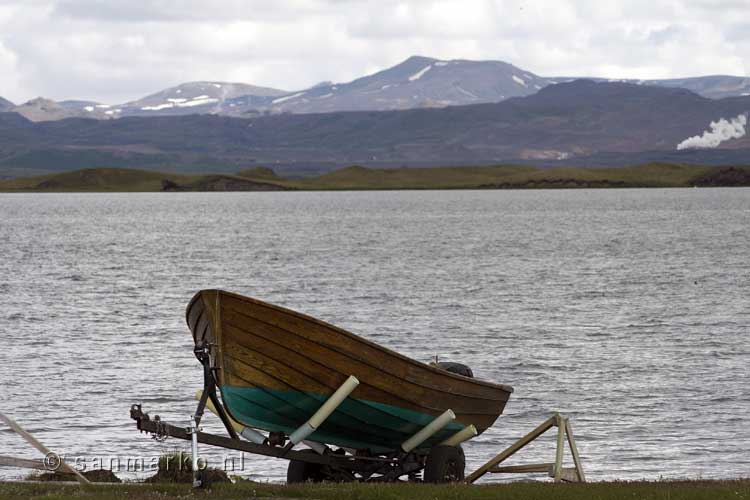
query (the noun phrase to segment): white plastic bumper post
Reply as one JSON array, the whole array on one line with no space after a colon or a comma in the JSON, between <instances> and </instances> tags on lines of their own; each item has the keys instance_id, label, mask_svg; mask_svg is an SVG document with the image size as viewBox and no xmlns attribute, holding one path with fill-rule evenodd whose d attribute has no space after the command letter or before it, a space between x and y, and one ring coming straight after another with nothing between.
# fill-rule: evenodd
<instances>
[{"instance_id":1,"label":"white plastic bumper post","mask_svg":"<svg viewBox=\"0 0 750 500\"><path fill-rule=\"evenodd\" d=\"M200 487L202 483L200 479L199 473L198 450L198 443L197 436L199 431L196 420L196 418L193 414L190 419L190 424L189 428L191 436L191 449L192 461L193 483L193 487L196 488Z\"/></svg>"},{"instance_id":2,"label":"white plastic bumper post","mask_svg":"<svg viewBox=\"0 0 750 500\"><path fill-rule=\"evenodd\" d=\"M460 430L444 441L439 444L446 446L451 446L455 447L468 440L474 437L478 434L476 427L473 425L469 425Z\"/></svg>"},{"instance_id":3,"label":"white plastic bumper post","mask_svg":"<svg viewBox=\"0 0 750 500\"><path fill-rule=\"evenodd\" d=\"M327 446L321 443L313 441L305 440L301 442L306 445L317 453L323 455L328 450Z\"/></svg>"},{"instance_id":4,"label":"white plastic bumper post","mask_svg":"<svg viewBox=\"0 0 750 500\"><path fill-rule=\"evenodd\" d=\"M262 444L266 441L266 437L261 433L249 427L247 427L233 419L228 414L227 417L235 431L244 438L249 441L258 444ZM209 398L206 403L206 407L218 417L219 414L212 401ZM196 394L196 399L200 400L203 392L202 390L198 390Z\"/></svg>"},{"instance_id":5,"label":"white plastic bumper post","mask_svg":"<svg viewBox=\"0 0 750 500\"><path fill-rule=\"evenodd\" d=\"M328 399L313 415L310 419L295 430L289 437L291 446L287 445L288 449L303 441L319 427L343 402L354 390L359 384L358 378L350 376Z\"/></svg>"},{"instance_id":6,"label":"white plastic bumper post","mask_svg":"<svg viewBox=\"0 0 750 500\"><path fill-rule=\"evenodd\" d=\"M401 447L404 452L408 453L419 446L437 432L443 428L456 418L456 417L453 411L449 409L436 418L415 434L404 442Z\"/></svg>"}]
</instances>

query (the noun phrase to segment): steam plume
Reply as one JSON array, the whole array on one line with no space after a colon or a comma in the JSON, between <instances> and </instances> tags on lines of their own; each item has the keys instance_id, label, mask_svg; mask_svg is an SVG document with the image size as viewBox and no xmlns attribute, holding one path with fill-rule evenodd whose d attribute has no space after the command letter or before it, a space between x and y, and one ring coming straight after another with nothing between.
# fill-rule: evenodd
<instances>
[{"instance_id":1,"label":"steam plume","mask_svg":"<svg viewBox=\"0 0 750 500\"><path fill-rule=\"evenodd\" d=\"M677 150L696 148L714 148L726 140L740 138L746 135L745 127L747 124L747 114L741 114L736 117L729 120L722 118L719 121L710 123L710 130L705 130L701 136L694 136L684 140L677 145Z\"/></svg>"}]
</instances>

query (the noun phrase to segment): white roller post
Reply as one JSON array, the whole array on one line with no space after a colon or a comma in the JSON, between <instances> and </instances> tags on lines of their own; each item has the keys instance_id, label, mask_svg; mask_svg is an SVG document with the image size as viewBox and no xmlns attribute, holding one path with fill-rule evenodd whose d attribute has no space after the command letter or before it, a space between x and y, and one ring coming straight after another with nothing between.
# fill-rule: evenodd
<instances>
[{"instance_id":1,"label":"white roller post","mask_svg":"<svg viewBox=\"0 0 750 500\"><path fill-rule=\"evenodd\" d=\"M478 434L476 427L473 425L469 425L460 430L444 441L439 444L446 446L451 446L455 447L468 440L474 437Z\"/></svg>"},{"instance_id":2,"label":"white roller post","mask_svg":"<svg viewBox=\"0 0 750 500\"><path fill-rule=\"evenodd\" d=\"M313 450L317 453L323 455L327 450L328 449L326 445L314 441L306 440L302 440L303 444L307 446Z\"/></svg>"},{"instance_id":3,"label":"white roller post","mask_svg":"<svg viewBox=\"0 0 750 500\"><path fill-rule=\"evenodd\" d=\"M319 427L343 402L354 390L359 384L358 378L350 376L328 399L313 415L310 419L295 430L289 437L290 442L285 448L290 449L295 445L303 441Z\"/></svg>"},{"instance_id":4,"label":"white roller post","mask_svg":"<svg viewBox=\"0 0 750 500\"><path fill-rule=\"evenodd\" d=\"M456 418L456 417L453 411L449 409L435 419L407 440L401 445L402 450L408 453L419 446L437 432L443 428Z\"/></svg>"}]
</instances>

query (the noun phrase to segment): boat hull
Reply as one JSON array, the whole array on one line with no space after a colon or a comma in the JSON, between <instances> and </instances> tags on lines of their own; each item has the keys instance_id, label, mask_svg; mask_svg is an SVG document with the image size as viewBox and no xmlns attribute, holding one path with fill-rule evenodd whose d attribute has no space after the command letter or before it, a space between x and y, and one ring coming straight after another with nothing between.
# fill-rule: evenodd
<instances>
[{"instance_id":1,"label":"boat hull","mask_svg":"<svg viewBox=\"0 0 750 500\"><path fill-rule=\"evenodd\" d=\"M224 407L233 418L247 426L289 434L306 422L331 394L352 374L359 379L360 385L308 439L347 448L366 449L379 453L397 449L404 441L446 410L452 409L458 418L420 446L424 449L432 446L472 423L481 434L501 413L513 388L461 376L418 362L314 318L250 298L218 290L205 290L197 293L188 307L187 319L196 343L210 347L212 365L215 369Z\"/></svg>"},{"instance_id":2,"label":"boat hull","mask_svg":"<svg viewBox=\"0 0 750 500\"><path fill-rule=\"evenodd\" d=\"M394 449L430 422L434 416L399 407L370 401L347 398L335 412L315 431L306 439L356 449L369 449L374 452L386 452ZM255 388L223 386L221 390L226 405L231 408L232 414L238 417L248 426L290 434L298 427L306 422L326 399L326 395L293 391L283 391ZM451 423L423 444L422 448L427 448L444 440L465 426L460 423Z\"/></svg>"}]
</instances>

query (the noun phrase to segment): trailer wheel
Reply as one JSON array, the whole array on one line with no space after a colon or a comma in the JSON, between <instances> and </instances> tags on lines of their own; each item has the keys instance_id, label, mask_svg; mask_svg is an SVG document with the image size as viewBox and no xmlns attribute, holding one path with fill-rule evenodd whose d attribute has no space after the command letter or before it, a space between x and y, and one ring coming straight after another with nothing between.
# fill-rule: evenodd
<instances>
[{"instance_id":1,"label":"trailer wheel","mask_svg":"<svg viewBox=\"0 0 750 500\"><path fill-rule=\"evenodd\" d=\"M322 482L326 477L322 470L323 468L322 464L312 463L299 460L290 460L287 472L287 484L294 484L310 482ZM301 452L315 454L314 450L304 450Z\"/></svg>"},{"instance_id":2,"label":"trailer wheel","mask_svg":"<svg viewBox=\"0 0 750 500\"><path fill-rule=\"evenodd\" d=\"M460 446L448 446L440 445L432 448L426 458L426 463L424 471L424 482L431 483L442 483L457 482L464 479L465 465L465 458L463 450Z\"/></svg>"}]
</instances>

